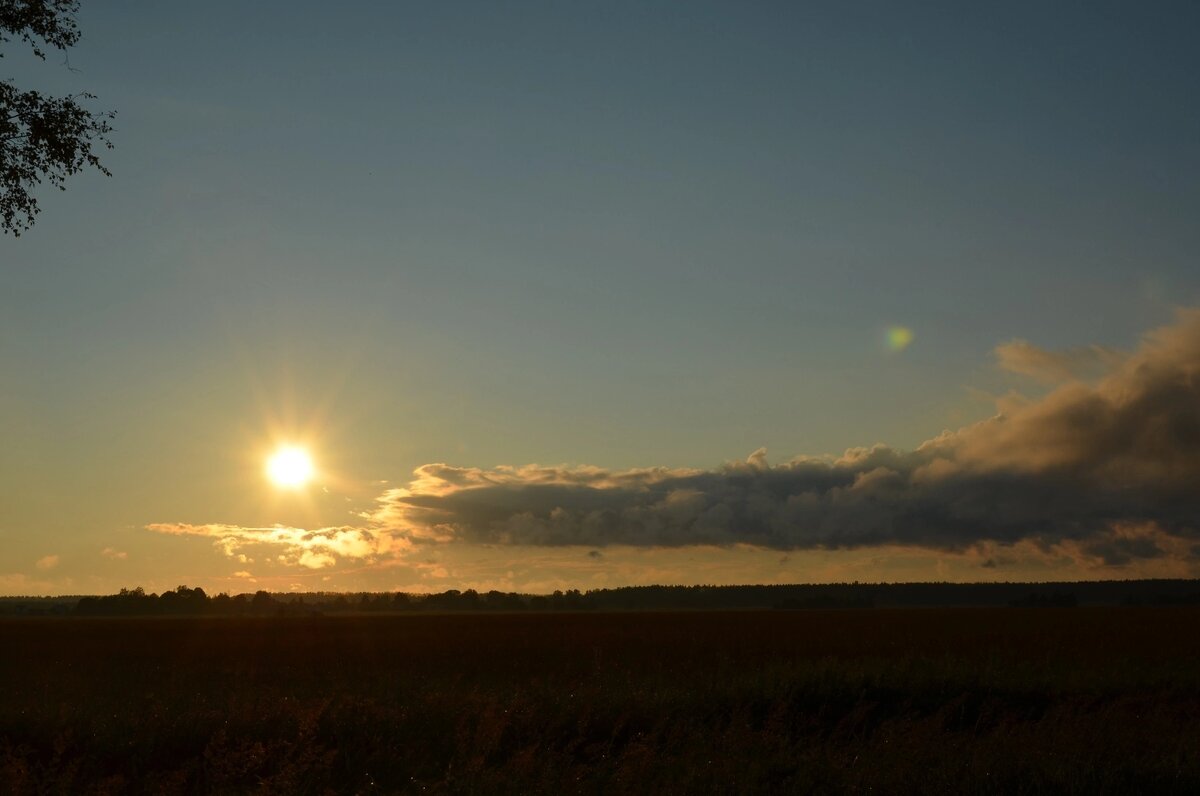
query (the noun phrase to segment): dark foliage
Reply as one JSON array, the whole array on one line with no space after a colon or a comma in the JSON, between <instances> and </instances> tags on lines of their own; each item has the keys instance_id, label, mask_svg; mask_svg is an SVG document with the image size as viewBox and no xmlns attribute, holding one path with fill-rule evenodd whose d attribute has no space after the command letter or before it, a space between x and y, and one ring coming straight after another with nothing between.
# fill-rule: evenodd
<instances>
[{"instance_id":1,"label":"dark foliage","mask_svg":"<svg viewBox=\"0 0 1200 796\"><path fill-rule=\"evenodd\" d=\"M64 97L52 97L37 91L19 89L10 81L0 81L0 229L17 236L32 226L40 208L32 191L43 181L64 191L66 178L92 167L109 177L110 173L100 162L96 149L113 147L108 137L114 112L91 112L80 103L95 98L86 92ZM80 35L74 16L78 9L77 0L0 0L0 46L15 38L29 44L37 57L44 59L43 44L63 51L76 43Z\"/></svg>"},{"instance_id":2,"label":"dark foliage","mask_svg":"<svg viewBox=\"0 0 1200 796\"><path fill-rule=\"evenodd\" d=\"M274 616L351 613L585 611L780 609L797 610L953 606L1071 607L1077 605L1200 605L1200 580L1152 580L1063 583L980 583L972 584L926 583L866 584L855 583L723 586L649 586L581 591L572 589L545 595L451 590L434 594L376 593L342 594L337 593L271 594L262 590L252 594L207 596L201 589L182 586L159 595L138 588L103 597L56 598L52 604L37 598L0 598L0 614L106 616L159 615Z\"/></svg>"},{"instance_id":3,"label":"dark foliage","mask_svg":"<svg viewBox=\"0 0 1200 796\"><path fill-rule=\"evenodd\" d=\"M230 616L285 616L311 614L302 600L281 603L264 590L251 595L242 594L232 597L223 593L210 599L200 587L192 588L182 585L171 591L166 591L161 594L147 593L140 587L131 590L123 588L119 594L99 597L80 597L74 609L76 616L190 616L207 615Z\"/></svg>"},{"instance_id":4,"label":"dark foliage","mask_svg":"<svg viewBox=\"0 0 1200 796\"><path fill-rule=\"evenodd\" d=\"M481 613L271 618L10 619L1 621L0 793L508 793L519 794L718 793L1200 793L1200 639L1197 609L1191 607L1024 609L1000 608L698 612Z\"/></svg>"},{"instance_id":5,"label":"dark foliage","mask_svg":"<svg viewBox=\"0 0 1200 796\"><path fill-rule=\"evenodd\" d=\"M1010 605L1014 607L1054 607L1058 608L1069 607L1074 607L1078 605L1078 601L1074 594L1058 591L1036 592L1025 597L1011 601Z\"/></svg>"}]
</instances>

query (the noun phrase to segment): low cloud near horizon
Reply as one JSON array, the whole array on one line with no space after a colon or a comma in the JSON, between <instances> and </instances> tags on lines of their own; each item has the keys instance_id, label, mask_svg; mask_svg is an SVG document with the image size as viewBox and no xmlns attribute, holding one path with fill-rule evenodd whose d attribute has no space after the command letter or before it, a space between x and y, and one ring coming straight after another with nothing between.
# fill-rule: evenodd
<instances>
[{"instance_id":1,"label":"low cloud near horizon","mask_svg":"<svg viewBox=\"0 0 1200 796\"><path fill-rule=\"evenodd\" d=\"M996 347L999 367L1059 385L1044 397L1008 406L995 417L934 437L910 452L882 445L848 450L839 457L803 457L771 465L764 450L714 469L649 468L617 471L584 466L461 467L438 463L420 466L407 486L385 490L359 527L321 529L243 528L233 525L154 524L151 531L208 536L231 557L244 557L243 546L264 543L281 547L284 561L317 570L344 558L360 562L402 558L424 548L455 543L553 548L575 546L598 550L614 546L669 548L744 545L780 551L904 547L959 553L1015 547L1062 550L1112 566L1165 558L1193 562L1200 554L1200 309L1179 310L1174 323L1146 334L1135 352L1125 355L1096 346L1054 354L1018 340Z\"/></svg>"}]
</instances>

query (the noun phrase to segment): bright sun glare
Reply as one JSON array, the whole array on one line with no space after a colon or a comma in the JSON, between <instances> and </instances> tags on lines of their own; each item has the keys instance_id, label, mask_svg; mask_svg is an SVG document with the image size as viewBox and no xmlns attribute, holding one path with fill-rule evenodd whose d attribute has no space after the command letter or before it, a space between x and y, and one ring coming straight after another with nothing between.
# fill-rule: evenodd
<instances>
[{"instance_id":1,"label":"bright sun glare","mask_svg":"<svg viewBox=\"0 0 1200 796\"><path fill-rule=\"evenodd\" d=\"M311 458L306 451L301 448L293 446L279 448L268 460L266 469L268 477L277 486L287 488L298 488L304 485L312 478L314 470Z\"/></svg>"}]
</instances>

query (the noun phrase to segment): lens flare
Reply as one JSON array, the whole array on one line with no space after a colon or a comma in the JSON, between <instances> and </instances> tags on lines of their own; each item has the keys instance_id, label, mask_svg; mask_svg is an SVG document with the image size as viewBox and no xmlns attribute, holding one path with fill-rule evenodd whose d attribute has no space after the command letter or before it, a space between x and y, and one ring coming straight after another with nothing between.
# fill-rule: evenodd
<instances>
[{"instance_id":1,"label":"lens flare","mask_svg":"<svg viewBox=\"0 0 1200 796\"><path fill-rule=\"evenodd\" d=\"M887 328L885 335L885 343L889 350L896 352L903 351L913 342L915 335L911 329L904 326L897 325Z\"/></svg>"}]
</instances>

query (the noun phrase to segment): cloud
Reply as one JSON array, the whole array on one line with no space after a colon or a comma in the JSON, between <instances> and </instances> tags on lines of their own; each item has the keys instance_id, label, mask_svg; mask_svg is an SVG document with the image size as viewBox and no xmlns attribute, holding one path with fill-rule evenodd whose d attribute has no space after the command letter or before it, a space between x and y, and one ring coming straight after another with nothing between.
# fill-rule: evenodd
<instances>
[{"instance_id":1,"label":"cloud","mask_svg":"<svg viewBox=\"0 0 1200 796\"><path fill-rule=\"evenodd\" d=\"M331 555L327 553L315 552L311 550L305 550L300 555L297 561L299 565L312 569L319 569L335 565L337 560Z\"/></svg>"},{"instance_id":2,"label":"cloud","mask_svg":"<svg viewBox=\"0 0 1200 796\"><path fill-rule=\"evenodd\" d=\"M60 562L60 556L52 554L41 557L37 560L35 565L38 570L47 571L56 568Z\"/></svg>"},{"instance_id":3,"label":"cloud","mask_svg":"<svg viewBox=\"0 0 1200 796\"><path fill-rule=\"evenodd\" d=\"M995 347L994 354L1000 368L1050 384L1068 381L1075 379L1096 377L1120 365L1123 356L1119 351L1096 345L1075 348L1054 352L1039 348L1024 340L1016 339Z\"/></svg>"},{"instance_id":4,"label":"cloud","mask_svg":"<svg viewBox=\"0 0 1200 796\"><path fill-rule=\"evenodd\" d=\"M394 549L398 550L410 544L404 539L375 529L344 526L309 530L285 526L251 527L219 523L198 524L180 523L157 523L146 526L148 530L169 535L198 536L212 539L214 545L225 555L242 563L250 560L242 551L252 545L268 545L283 549L282 563L316 569L334 565L339 558L370 561Z\"/></svg>"},{"instance_id":5,"label":"cloud","mask_svg":"<svg viewBox=\"0 0 1200 796\"><path fill-rule=\"evenodd\" d=\"M106 547L100 552L103 557L115 560L125 560L129 557L126 551L119 551L110 547Z\"/></svg>"},{"instance_id":6,"label":"cloud","mask_svg":"<svg viewBox=\"0 0 1200 796\"><path fill-rule=\"evenodd\" d=\"M1003 414L930 440L910 452L884 446L850 449L837 459L803 457L770 466L763 450L710 471L658 468L616 471L592 467L457 467L440 463L419 467L408 487L387 490L370 518L374 526L415 541L546 546L663 546L746 544L773 549L841 549L891 544L962 552L984 540L1009 545L1028 540L1046 546L1063 544L1112 565L1168 554L1164 539L1196 539L1200 532L1200 310L1184 310L1173 325L1148 333L1136 353L1120 359L1100 349L1088 349L1112 371L1095 385L1071 380L1042 399L1008 406ZM1005 362L1030 372L1074 373L1066 355L1052 355L1025 345L1008 344ZM1128 528L1150 529L1133 539Z\"/></svg>"}]
</instances>

